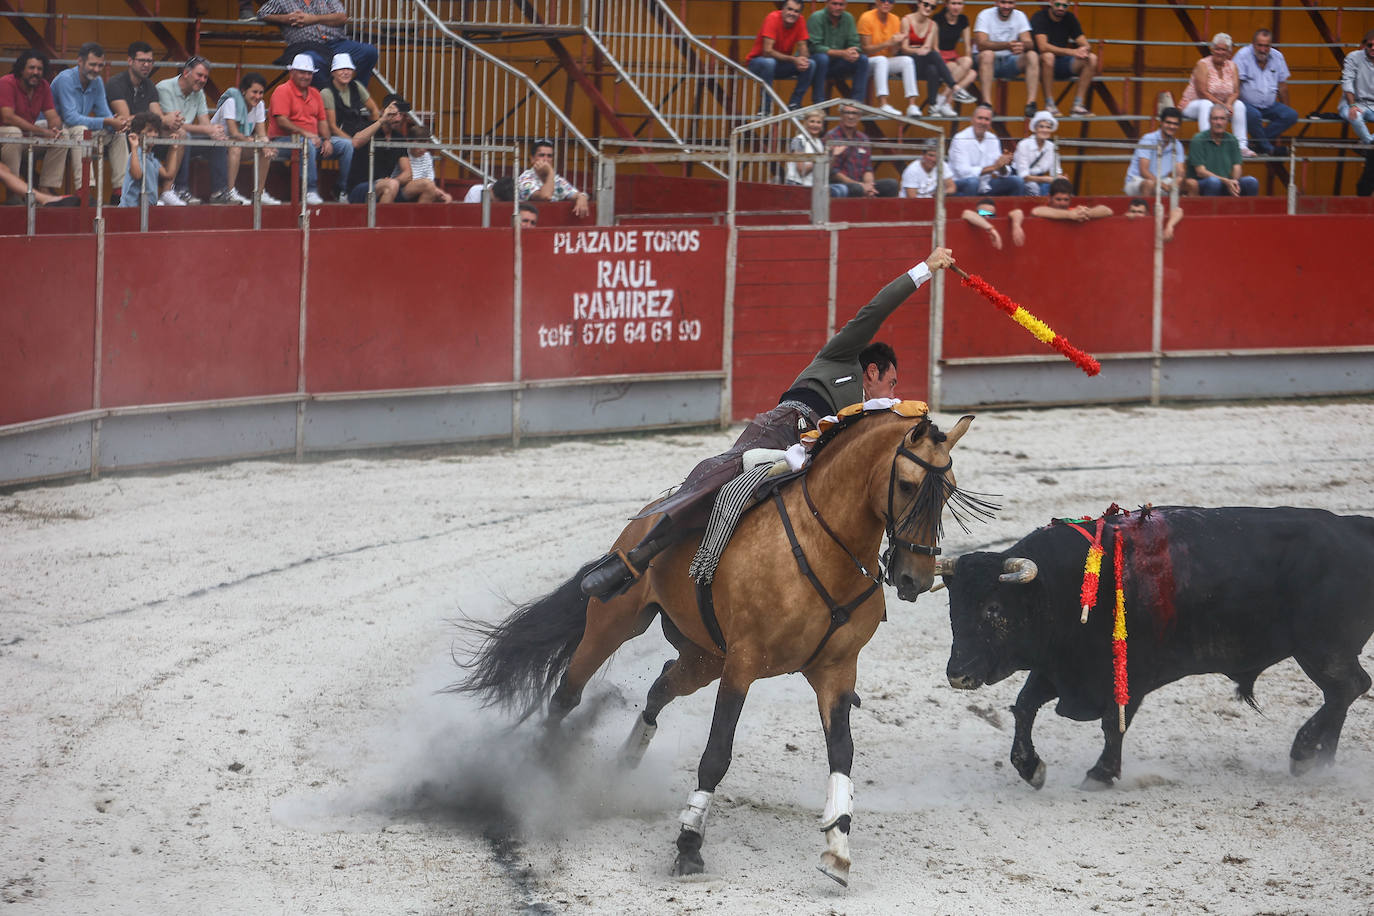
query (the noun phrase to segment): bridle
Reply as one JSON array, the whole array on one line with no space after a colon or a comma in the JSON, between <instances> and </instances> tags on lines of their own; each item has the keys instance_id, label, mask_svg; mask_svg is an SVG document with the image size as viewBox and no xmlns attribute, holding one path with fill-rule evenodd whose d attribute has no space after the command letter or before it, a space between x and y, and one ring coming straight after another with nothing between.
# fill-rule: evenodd
<instances>
[{"instance_id":1,"label":"bridle","mask_svg":"<svg viewBox=\"0 0 1374 916\"><path fill-rule=\"evenodd\" d=\"M893 584L891 564L895 552L899 549L914 553L930 556L937 556L942 552L939 547L920 544L899 537L894 503L898 459L904 457L916 464L927 472L926 482L922 486L933 486L931 475L942 481L946 472L952 467L952 458L942 466L937 466L926 461L907 448L904 437L893 458L889 476L888 501L886 516L886 532L888 539L888 548L882 553L881 563L886 570L885 577L888 584Z\"/></svg>"}]
</instances>

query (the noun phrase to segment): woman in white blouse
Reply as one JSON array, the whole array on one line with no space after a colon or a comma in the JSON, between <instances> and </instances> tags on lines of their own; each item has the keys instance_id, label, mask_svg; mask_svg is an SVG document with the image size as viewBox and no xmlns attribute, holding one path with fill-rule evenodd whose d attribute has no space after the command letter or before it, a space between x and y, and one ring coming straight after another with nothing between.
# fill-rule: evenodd
<instances>
[{"instance_id":1,"label":"woman in white blouse","mask_svg":"<svg viewBox=\"0 0 1374 916\"><path fill-rule=\"evenodd\" d=\"M1055 144L1051 138L1057 128L1057 121L1048 111L1040 110L1030 120L1031 135L1019 141L1014 151L1012 165L1014 173L1025 181L1027 194L1042 196L1046 194L1049 183L1062 174Z\"/></svg>"}]
</instances>

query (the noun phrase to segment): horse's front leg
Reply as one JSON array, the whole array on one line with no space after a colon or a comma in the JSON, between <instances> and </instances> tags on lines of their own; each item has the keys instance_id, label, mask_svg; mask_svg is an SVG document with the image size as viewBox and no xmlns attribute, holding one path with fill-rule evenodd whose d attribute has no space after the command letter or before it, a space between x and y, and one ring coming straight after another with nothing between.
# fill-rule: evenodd
<instances>
[{"instance_id":1,"label":"horse's front leg","mask_svg":"<svg viewBox=\"0 0 1374 916\"><path fill-rule=\"evenodd\" d=\"M850 776L853 758L853 745L850 724L850 710L861 702L854 690L856 679L856 659L851 659L848 664L805 673L815 691L826 741L829 767L826 803L821 816L821 828L825 835L827 847L818 866L821 872L847 888L851 863L849 842L853 813L853 788Z\"/></svg>"},{"instance_id":2,"label":"horse's front leg","mask_svg":"<svg viewBox=\"0 0 1374 916\"><path fill-rule=\"evenodd\" d=\"M1034 722L1039 710L1044 704L1058 695L1058 691L1047 677L1032 670L1011 709L1014 718L1015 730L1011 754L1011 761L1019 775L1037 790L1043 787L1046 773L1045 765L1034 748L1032 735Z\"/></svg>"}]
</instances>

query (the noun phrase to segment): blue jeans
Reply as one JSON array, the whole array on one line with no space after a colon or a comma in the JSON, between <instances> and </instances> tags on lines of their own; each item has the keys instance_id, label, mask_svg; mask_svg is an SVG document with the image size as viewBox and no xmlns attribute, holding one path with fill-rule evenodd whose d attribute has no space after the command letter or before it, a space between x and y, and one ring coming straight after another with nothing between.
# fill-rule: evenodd
<instances>
[{"instance_id":1,"label":"blue jeans","mask_svg":"<svg viewBox=\"0 0 1374 916\"><path fill-rule=\"evenodd\" d=\"M812 88L813 103L823 101L824 89L828 66L825 62L827 56L823 55L811 61L811 65L806 71L799 71L794 64L765 56L756 57L748 61L748 69L771 87L775 79L783 79L796 78L796 84L788 105L793 108L801 107L807 88Z\"/></svg>"},{"instance_id":2,"label":"blue jeans","mask_svg":"<svg viewBox=\"0 0 1374 916\"><path fill-rule=\"evenodd\" d=\"M1297 122L1298 114L1294 109L1277 101L1272 105L1261 109L1252 104L1247 104L1245 108L1250 144L1258 152L1268 154L1273 152L1272 140L1283 134ZM1268 127L1263 126L1263 121L1268 121Z\"/></svg>"},{"instance_id":3,"label":"blue jeans","mask_svg":"<svg viewBox=\"0 0 1374 916\"><path fill-rule=\"evenodd\" d=\"M1349 105L1342 95L1338 108L1341 118L1352 125L1359 139L1366 144L1374 141L1368 124L1374 123L1374 105L1359 105L1360 111L1360 116L1358 120L1351 120L1348 115Z\"/></svg>"},{"instance_id":4,"label":"blue jeans","mask_svg":"<svg viewBox=\"0 0 1374 916\"><path fill-rule=\"evenodd\" d=\"M851 77L852 90L848 97L852 100L863 103L867 102L867 96L869 80L869 58L861 53L857 60L852 62L837 58L828 60L828 66L827 71L828 77ZM815 85L822 87L820 91L824 92L824 79Z\"/></svg>"},{"instance_id":5,"label":"blue jeans","mask_svg":"<svg viewBox=\"0 0 1374 916\"><path fill-rule=\"evenodd\" d=\"M878 197L898 197L900 192L900 184L896 179L884 178L875 180L874 185ZM836 182L829 185L830 196L834 198L857 197L862 197L862 191L856 188L851 195L850 186L842 182Z\"/></svg>"},{"instance_id":6,"label":"blue jeans","mask_svg":"<svg viewBox=\"0 0 1374 916\"><path fill-rule=\"evenodd\" d=\"M210 162L212 193L217 193L227 188L227 149L222 147L186 146L183 150L183 157L174 182L174 187L179 191L188 191L190 163L192 159L201 159Z\"/></svg>"},{"instance_id":7,"label":"blue jeans","mask_svg":"<svg viewBox=\"0 0 1374 916\"><path fill-rule=\"evenodd\" d=\"M1214 176L1198 179L1199 194L1203 196L1229 196L1229 191L1223 183L1221 178ZM1256 196L1258 192L1258 180L1252 176L1241 176L1239 180L1240 186L1240 196Z\"/></svg>"},{"instance_id":8,"label":"blue jeans","mask_svg":"<svg viewBox=\"0 0 1374 916\"><path fill-rule=\"evenodd\" d=\"M345 186L354 151L351 141L341 137L331 137L328 142L339 164L340 174L338 187L341 191ZM309 153L307 165L307 192L318 190L318 162L320 149L312 143L307 146ZM298 146L299 137L293 136L276 138L273 142L286 146L294 152Z\"/></svg>"},{"instance_id":9,"label":"blue jeans","mask_svg":"<svg viewBox=\"0 0 1374 916\"><path fill-rule=\"evenodd\" d=\"M366 90L379 57L378 49L372 45L347 39L342 39L330 44L330 54L348 53L355 65L354 81ZM307 49L304 53L308 54L316 64L316 71L311 83L315 88L322 90L331 84L331 69L332 59L325 59L315 52Z\"/></svg>"},{"instance_id":10,"label":"blue jeans","mask_svg":"<svg viewBox=\"0 0 1374 916\"><path fill-rule=\"evenodd\" d=\"M1021 196L1025 194L1025 182L1018 176L996 176L991 179L990 186L986 196ZM980 176L955 180L956 196L970 196L979 195Z\"/></svg>"}]
</instances>

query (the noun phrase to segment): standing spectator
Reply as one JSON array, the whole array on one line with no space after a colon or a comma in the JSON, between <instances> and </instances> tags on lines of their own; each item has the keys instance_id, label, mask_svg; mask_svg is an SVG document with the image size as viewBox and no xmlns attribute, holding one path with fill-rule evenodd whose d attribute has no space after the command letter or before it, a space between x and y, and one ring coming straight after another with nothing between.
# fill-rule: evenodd
<instances>
[{"instance_id":1,"label":"standing spectator","mask_svg":"<svg viewBox=\"0 0 1374 916\"><path fill-rule=\"evenodd\" d=\"M825 135L826 141L845 141L843 145L834 147L830 178L830 196L835 197L894 197L898 195L899 183L894 179L875 180L867 136L860 128L860 111L852 105L846 104L840 107L841 124Z\"/></svg>"},{"instance_id":2,"label":"standing spectator","mask_svg":"<svg viewBox=\"0 0 1374 916\"><path fill-rule=\"evenodd\" d=\"M551 140L538 140L532 147L530 167L519 175L515 182L518 200L531 200L539 202L566 200L571 197L574 201L573 215L580 218L588 215L588 199L586 194L578 190L555 172L553 164L554 147Z\"/></svg>"},{"instance_id":3,"label":"standing spectator","mask_svg":"<svg viewBox=\"0 0 1374 916\"><path fill-rule=\"evenodd\" d=\"M910 163L902 173L901 184L902 196L909 198L930 198L935 197L941 169L939 164L936 150L928 147L923 153L921 158ZM947 196L955 193L954 181L946 176L944 180L944 192Z\"/></svg>"},{"instance_id":4,"label":"standing spectator","mask_svg":"<svg viewBox=\"0 0 1374 916\"><path fill-rule=\"evenodd\" d=\"M76 65L58 74L51 83L51 90L63 127L61 134L65 139L80 140L88 129L93 132L93 138L108 149L115 138L121 143L126 142L121 135L131 119L127 116L117 116L110 110L101 74L105 66L105 54L102 46L94 42L87 42L80 47ZM70 157L74 188L78 190L84 186L85 176L81 167L82 150L74 147L70 151Z\"/></svg>"},{"instance_id":5,"label":"standing spectator","mask_svg":"<svg viewBox=\"0 0 1374 916\"><path fill-rule=\"evenodd\" d=\"M258 18L279 26L287 46L283 59L289 57L294 60L302 52L313 60L312 81L316 89L324 89L330 81L322 70L333 54L347 53L355 63L355 78L364 89L368 86L379 55L376 46L348 39L343 27L348 20L342 0L267 0L258 9Z\"/></svg>"},{"instance_id":6,"label":"standing spectator","mask_svg":"<svg viewBox=\"0 0 1374 916\"><path fill-rule=\"evenodd\" d=\"M1077 18L1069 9L1069 0L1051 0L1050 5L1036 13L1030 20L1037 53L1040 58L1039 67L1047 109L1052 115L1060 116L1054 102L1053 83L1055 79L1070 80L1077 78L1075 101L1071 112L1073 116L1091 116L1086 101L1093 78L1098 71L1099 63L1097 55L1090 51L1089 42Z\"/></svg>"},{"instance_id":7,"label":"standing spectator","mask_svg":"<svg viewBox=\"0 0 1374 916\"><path fill-rule=\"evenodd\" d=\"M169 192L179 166L182 147L172 145L166 165L153 153L152 143L163 131L161 117L148 110L133 116L127 131L128 154L126 175L121 184L119 207L138 207L145 194L150 205L186 206L186 202ZM160 192L164 188L168 189L168 199L164 201Z\"/></svg>"},{"instance_id":8,"label":"standing spectator","mask_svg":"<svg viewBox=\"0 0 1374 916\"><path fill-rule=\"evenodd\" d=\"M110 109L114 115L131 117L150 111L161 120L163 114L158 99L157 90L150 78L155 62L152 46L142 41L136 41L127 46L128 66L127 70L110 78L106 83L106 94ZM111 186L117 194L123 186L129 153L130 144L114 143L109 148L109 158L111 169Z\"/></svg>"},{"instance_id":9,"label":"standing spectator","mask_svg":"<svg viewBox=\"0 0 1374 916\"><path fill-rule=\"evenodd\" d=\"M1243 156L1250 157L1256 155L1249 147L1247 137L1247 115L1245 103L1240 100L1240 79L1235 62L1231 58L1233 42L1228 33L1218 33L1211 38L1210 55L1199 60L1180 99L1184 116L1197 118L1200 132L1207 132L1210 124L1209 111L1215 106L1223 107L1235 127L1235 135Z\"/></svg>"},{"instance_id":10,"label":"standing spectator","mask_svg":"<svg viewBox=\"0 0 1374 916\"><path fill-rule=\"evenodd\" d=\"M539 213L538 209L534 204L527 202L522 202L517 205L517 210L519 217L519 226L523 229L537 227L538 223Z\"/></svg>"},{"instance_id":11,"label":"standing spectator","mask_svg":"<svg viewBox=\"0 0 1374 916\"><path fill-rule=\"evenodd\" d=\"M432 152L428 146L412 146L407 150L410 173L410 179L402 184L399 199L406 202L431 202L452 203L452 196L437 183ZM427 125L419 122L415 127L415 134L417 138L432 142Z\"/></svg>"},{"instance_id":12,"label":"standing spectator","mask_svg":"<svg viewBox=\"0 0 1374 916\"><path fill-rule=\"evenodd\" d=\"M1027 91L1025 115L1029 119L1037 109L1036 101L1040 87L1039 78L1039 57L1036 53L1029 21L1025 14L1015 8L1017 0L996 0L996 6L981 11L976 18L974 26L974 37L977 53L980 87L984 101L991 100L993 79L1013 80L1019 75L1024 75Z\"/></svg>"},{"instance_id":13,"label":"standing spectator","mask_svg":"<svg viewBox=\"0 0 1374 916\"><path fill-rule=\"evenodd\" d=\"M789 153L817 153L825 150L821 137L824 127L824 115L818 111L813 111L806 114L802 121L805 132L794 137L789 144ZM812 188L816 163L812 161L788 161L785 168L785 184Z\"/></svg>"},{"instance_id":14,"label":"standing spectator","mask_svg":"<svg viewBox=\"0 0 1374 916\"><path fill-rule=\"evenodd\" d=\"M383 98L381 117L353 135L354 156L346 181L349 192L348 200L352 203L364 203L371 188L377 203L390 203L396 201L402 184L394 175L405 162L405 177L409 177L408 157L404 148L377 146L374 152L372 145L373 139L389 142L398 142L406 138L406 121L403 115L411 110L410 103L397 94L389 94Z\"/></svg>"},{"instance_id":15,"label":"standing spectator","mask_svg":"<svg viewBox=\"0 0 1374 916\"><path fill-rule=\"evenodd\" d=\"M1258 192L1257 178L1241 175L1242 155L1236 137L1227 130L1229 117L1222 105L1214 105L1210 111L1209 132L1195 135L1190 142L1188 164L1198 182L1199 193L1205 196L1255 196Z\"/></svg>"},{"instance_id":16,"label":"standing spectator","mask_svg":"<svg viewBox=\"0 0 1374 916\"><path fill-rule=\"evenodd\" d=\"M1027 194L1038 195L1045 194L1050 183L1056 178L1062 176L1056 146L1052 138L1057 126L1057 120L1048 111L1040 110L1030 120L1031 135L1019 141L1013 153L1012 168L1014 173L1024 181Z\"/></svg>"},{"instance_id":17,"label":"standing spectator","mask_svg":"<svg viewBox=\"0 0 1374 916\"><path fill-rule=\"evenodd\" d=\"M230 139L236 141L255 141L265 146L256 152L259 158L255 190L263 204L272 205L280 204L279 200L265 191L265 184L271 161L276 152L268 144L265 101L266 79L260 74L251 71L243 76L238 87L226 90L210 123L223 127ZM237 176L245 147L230 146L227 151L227 182L229 202L237 204L252 204L251 200L238 192L236 186Z\"/></svg>"},{"instance_id":18,"label":"standing spectator","mask_svg":"<svg viewBox=\"0 0 1374 916\"><path fill-rule=\"evenodd\" d=\"M956 85L953 97L954 102L963 104L976 102L976 98L967 89L977 78L971 55L972 40L970 23L963 11L965 0L949 0L935 18L938 31L938 45L941 56L948 67ZM963 56L957 51L961 43L965 47Z\"/></svg>"},{"instance_id":19,"label":"standing spectator","mask_svg":"<svg viewBox=\"0 0 1374 916\"><path fill-rule=\"evenodd\" d=\"M47 57L40 51L30 49L19 52L10 74L0 78L0 138L26 136L44 139L56 139L62 135L63 125L48 82L43 76L47 63ZM38 185L48 197L54 195L61 189L68 151L53 147L45 151L35 148L35 162L43 160ZM14 175L24 175L27 181L26 166L21 166L25 147L18 144L0 145L0 162Z\"/></svg>"},{"instance_id":20,"label":"standing spectator","mask_svg":"<svg viewBox=\"0 0 1374 916\"><path fill-rule=\"evenodd\" d=\"M331 137L320 92L312 84L315 62L308 54L295 55L288 76L288 80L274 90L270 99L268 134L275 142L289 144L294 154L298 135L308 138L307 190L306 203L316 207L324 202L318 191L318 162L320 158L341 157L346 153L351 158L356 144L341 137ZM350 172L340 172L340 179L346 182Z\"/></svg>"},{"instance_id":21,"label":"standing spectator","mask_svg":"<svg viewBox=\"0 0 1374 916\"><path fill-rule=\"evenodd\" d=\"M1368 124L1374 123L1374 30L1369 30L1363 37L1360 51L1348 53L1344 60L1341 86L1342 92L1339 108L1340 115L1353 126L1358 137L1364 144L1374 143Z\"/></svg>"},{"instance_id":22,"label":"standing spectator","mask_svg":"<svg viewBox=\"0 0 1374 916\"><path fill-rule=\"evenodd\" d=\"M1197 194L1197 183L1194 179L1185 177L1185 159L1183 147L1177 136L1183 117L1182 111L1175 107L1166 107L1160 113L1160 126L1158 130L1147 133L1140 138L1127 170L1124 188L1125 195L1150 197L1154 195L1156 182L1161 183L1163 193L1172 193L1176 186L1183 194Z\"/></svg>"},{"instance_id":23,"label":"standing spectator","mask_svg":"<svg viewBox=\"0 0 1374 916\"><path fill-rule=\"evenodd\" d=\"M1000 140L992 130L993 107L985 102L980 102L973 110L969 127L955 134L951 140L948 158L951 176L955 182L956 194L969 196L977 194L1000 196L1018 196L1024 193L1024 182L1016 174L1006 174L1013 159L1013 153L1003 152Z\"/></svg>"},{"instance_id":24,"label":"standing spectator","mask_svg":"<svg viewBox=\"0 0 1374 916\"><path fill-rule=\"evenodd\" d=\"M935 0L918 0L915 11L902 19L902 37L901 52L911 57L915 62L918 77L927 80L927 116L957 118L958 114L950 104L955 87L955 81L938 48L938 33L933 16Z\"/></svg>"},{"instance_id":25,"label":"standing spectator","mask_svg":"<svg viewBox=\"0 0 1374 916\"><path fill-rule=\"evenodd\" d=\"M1233 59L1240 81L1240 98L1243 103L1248 135L1253 138L1252 148L1260 154L1271 155L1276 151L1272 141L1293 126L1298 120L1298 113L1288 105L1288 85L1289 71L1282 53L1272 47L1272 32L1267 29L1259 29L1254 33L1251 43L1237 51Z\"/></svg>"},{"instance_id":26,"label":"standing spectator","mask_svg":"<svg viewBox=\"0 0 1374 916\"><path fill-rule=\"evenodd\" d=\"M1058 177L1049 186L1049 204L1039 205L1031 209L1031 215L1040 218L1081 223L1113 216L1113 211L1109 206L1101 204L1090 207L1085 205L1073 206L1072 199L1074 188L1072 183L1068 178Z\"/></svg>"},{"instance_id":27,"label":"standing spectator","mask_svg":"<svg viewBox=\"0 0 1374 916\"><path fill-rule=\"evenodd\" d=\"M847 98L861 102L867 101L869 73L869 60L860 49L860 38L853 16L846 11L847 0L828 0L823 8L813 13L807 21L809 57L817 62L823 57L827 58L826 74L830 77L851 77L851 91ZM813 87L824 95L825 86Z\"/></svg>"},{"instance_id":28,"label":"standing spectator","mask_svg":"<svg viewBox=\"0 0 1374 916\"><path fill-rule=\"evenodd\" d=\"M803 0L784 0L781 9L770 12L764 18L746 62L748 70L771 87L775 79L796 78L796 84L789 101L789 109L795 110L801 107L807 89L811 88L813 103L818 103L824 99L828 56L811 61L808 43L809 34L805 22L801 19ZM766 101L763 110L769 110Z\"/></svg>"},{"instance_id":29,"label":"standing spectator","mask_svg":"<svg viewBox=\"0 0 1374 916\"><path fill-rule=\"evenodd\" d=\"M158 101L165 115L179 115L173 122L194 138L217 141L224 141L227 135L223 126L211 123L204 87L209 78L209 62L202 57L192 56L186 62L180 74L157 83ZM210 162L212 189L211 203L230 203L227 172L227 149L222 146L187 146L183 152L173 192L189 205L201 202L190 193L189 182L190 162L196 158Z\"/></svg>"},{"instance_id":30,"label":"standing spectator","mask_svg":"<svg viewBox=\"0 0 1374 916\"><path fill-rule=\"evenodd\" d=\"M917 87L915 63L912 58L897 53L902 43L901 20L892 12L894 0L875 0L874 7L861 15L857 24L862 50L868 57L871 77L877 108L894 117L903 113L889 103L889 84L892 77L901 77L908 106L905 112L909 117L920 117L921 110L917 100Z\"/></svg>"}]
</instances>

